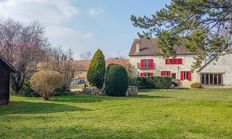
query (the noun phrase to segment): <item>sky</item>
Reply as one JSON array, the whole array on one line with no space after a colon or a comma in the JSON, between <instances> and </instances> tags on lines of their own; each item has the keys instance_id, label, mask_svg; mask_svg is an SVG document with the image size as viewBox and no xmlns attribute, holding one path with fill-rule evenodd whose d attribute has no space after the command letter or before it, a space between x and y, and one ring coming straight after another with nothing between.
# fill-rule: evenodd
<instances>
[{"instance_id":1,"label":"sky","mask_svg":"<svg viewBox=\"0 0 232 139\"><path fill-rule=\"evenodd\" d=\"M131 46L134 39L137 38L137 33L140 29L133 27L130 17L131 15L142 16L146 15L148 16L156 12L170 2L170 0L0 0L0 17L4 19L10 18L27 24L35 20L40 22L45 27L46 35L53 47L61 47L65 50L72 49L74 53L74 59L80 59L80 54L89 51L93 54L97 49L101 49L103 51L106 58L123 57L127 58Z\"/></svg>"}]
</instances>

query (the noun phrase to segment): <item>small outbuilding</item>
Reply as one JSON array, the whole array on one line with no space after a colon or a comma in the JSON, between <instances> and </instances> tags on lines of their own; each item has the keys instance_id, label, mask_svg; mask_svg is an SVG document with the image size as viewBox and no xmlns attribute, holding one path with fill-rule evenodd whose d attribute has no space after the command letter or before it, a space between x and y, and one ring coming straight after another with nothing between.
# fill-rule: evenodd
<instances>
[{"instance_id":1,"label":"small outbuilding","mask_svg":"<svg viewBox=\"0 0 232 139\"><path fill-rule=\"evenodd\" d=\"M10 88L10 73L16 72L16 71L13 66L6 61L1 55L0 57L0 105L7 105L9 102L9 98L10 94L9 96Z\"/></svg>"}]
</instances>

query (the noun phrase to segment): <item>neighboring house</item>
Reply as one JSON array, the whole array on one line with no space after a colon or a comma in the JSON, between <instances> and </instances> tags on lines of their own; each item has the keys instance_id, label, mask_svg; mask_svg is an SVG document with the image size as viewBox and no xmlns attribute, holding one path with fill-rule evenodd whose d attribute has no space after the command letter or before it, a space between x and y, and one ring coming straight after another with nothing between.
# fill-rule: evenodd
<instances>
[{"instance_id":1,"label":"neighboring house","mask_svg":"<svg viewBox=\"0 0 232 139\"><path fill-rule=\"evenodd\" d=\"M90 62L90 60L77 60L75 61L74 62L75 68L74 79L83 79L87 81L87 74ZM127 59L107 59L106 62L106 66L113 63L115 64L119 64L125 67L126 69L129 65L129 60Z\"/></svg>"},{"instance_id":2,"label":"neighboring house","mask_svg":"<svg viewBox=\"0 0 232 139\"><path fill-rule=\"evenodd\" d=\"M223 55L218 58L218 60L214 59L205 64L203 67L198 70L200 83L205 86L217 86L228 87L232 87L232 61L231 63L232 57L232 53L228 53L224 55Z\"/></svg>"},{"instance_id":3,"label":"neighboring house","mask_svg":"<svg viewBox=\"0 0 232 139\"><path fill-rule=\"evenodd\" d=\"M138 73L138 76L144 77L145 76L168 76L173 78L174 79L180 79L182 82L182 86L187 86L191 85L191 83L198 81L198 76L196 72L191 72L191 66L194 61L194 57L196 57L197 53L188 52L183 46L177 47L175 48L176 57L164 58L161 54L162 52L158 45L157 40L154 38L150 39L135 39L132 45L131 49L129 53L129 60L130 64L136 68Z\"/></svg>"}]
</instances>

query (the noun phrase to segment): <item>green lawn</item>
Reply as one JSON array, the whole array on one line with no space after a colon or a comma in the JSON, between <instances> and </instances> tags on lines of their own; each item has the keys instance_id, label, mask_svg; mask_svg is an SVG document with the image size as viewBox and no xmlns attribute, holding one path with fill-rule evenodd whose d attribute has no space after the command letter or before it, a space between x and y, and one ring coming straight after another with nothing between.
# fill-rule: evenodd
<instances>
[{"instance_id":1,"label":"green lawn","mask_svg":"<svg viewBox=\"0 0 232 139\"><path fill-rule=\"evenodd\" d=\"M0 139L17 138L39 138L43 139L48 138L105 138L109 139L114 138L178 138L194 138L198 139L205 138L213 138L220 139L225 138L232 139L232 89L223 90L221 89L210 89L195 90L180 89L176 90L146 90L140 91L140 95L137 97L115 98L111 97L98 97L77 95L53 98L48 103L39 98L34 98L12 97L10 106L0 106Z\"/></svg>"}]
</instances>

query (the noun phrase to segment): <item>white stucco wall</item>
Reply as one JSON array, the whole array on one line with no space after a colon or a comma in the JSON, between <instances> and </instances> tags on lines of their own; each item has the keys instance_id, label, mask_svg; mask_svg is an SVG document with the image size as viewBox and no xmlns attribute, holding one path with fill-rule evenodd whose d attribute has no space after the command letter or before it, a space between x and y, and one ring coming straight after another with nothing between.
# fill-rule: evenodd
<instances>
[{"instance_id":1,"label":"white stucco wall","mask_svg":"<svg viewBox=\"0 0 232 139\"><path fill-rule=\"evenodd\" d=\"M194 61L194 57L197 55L181 55L175 58L182 58L183 60L183 64L173 65L166 65L165 63L165 59L161 56L133 56L129 57L129 61L133 67L134 66L137 70L139 72L137 73L144 72L153 72L154 74L154 76L161 76L161 71L171 71L172 73L176 73L176 78L179 79L180 79L180 71L189 71L191 70L191 66L195 60ZM153 59L155 64L156 69L137 69L137 62L138 63L140 63L141 59ZM199 82L199 76L197 72L195 71L196 72L192 73L192 80L190 81L186 80L182 81L182 85L183 87L187 87L191 85L191 83L195 82Z\"/></svg>"},{"instance_id":2,"label":"white stucco wall","mask_svg":"<svg viewBox=\"0 0 232 139\"><path fill-rule=\"evenodd\" d=\"M200 71L200 73L223 73L223 85L225 86L232 87L232 54L227 54L223 56L220 56L218 60L211 61L207 66Z\"/></svg>"}]
</instances>

